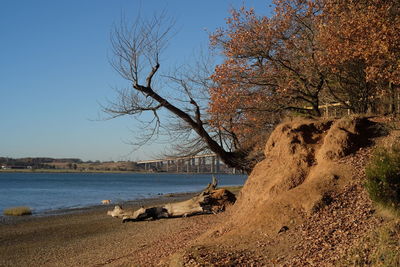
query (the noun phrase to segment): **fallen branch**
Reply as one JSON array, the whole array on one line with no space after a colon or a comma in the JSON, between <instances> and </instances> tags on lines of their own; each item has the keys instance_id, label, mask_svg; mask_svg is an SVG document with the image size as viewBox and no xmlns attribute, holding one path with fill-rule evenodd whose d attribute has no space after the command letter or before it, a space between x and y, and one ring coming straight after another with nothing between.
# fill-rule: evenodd
<instances>
[{"instance_id":1,"label":"fallen branch","mask_svg":"<svg viewBox=\"0 0 400 267\"><path fill-rule=\"evenodd\" d=\"M214 176L212 181L201 193L190 199L185 201L173 203L168 203L162 206L158 206L146 208L142 207L135 211L129 211L125 210L120 206L115 206L114 210L108 212L107 214L117 218L122 218L122 222L133 221L138 221L152 219L183 217L201 214L217 213L225 210L226 205L232 205L236 200L235 195L226 189L216 189L217 185L217 180Z\"/></svg>"}]
</instances>

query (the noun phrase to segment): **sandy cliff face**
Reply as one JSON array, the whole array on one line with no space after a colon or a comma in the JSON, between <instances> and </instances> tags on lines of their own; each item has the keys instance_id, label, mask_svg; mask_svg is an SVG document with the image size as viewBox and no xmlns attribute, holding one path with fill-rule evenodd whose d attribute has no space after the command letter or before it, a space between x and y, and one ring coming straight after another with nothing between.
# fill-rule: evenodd
<instances>
[{"instance_id":1,"label":"sandy cliff face","mask_svg":"<svg viewBox=\"0 0 400 267\"><path fill-rule=\"evenodd\" d=\"M332 258L336 257L335 248L342 246L344 251L350 248L353 241L375 222L371 216L373 207L362 185L365 163L369 155L371 140L379 135L377 124L365 118L355 116L339 119L314 120L300 118L288 120L276 127L265 146L265 159L256 165L245 184L234 206L221 216L225 216L224 223L214 227L199 239L194 246L186 250L180 258L189 266L193 263L203 262L205 265L224 262L228 259L235 264L246 266L278 262L283 264L287 259L289 265L303 263L313 257L324 263L324 253ZM330 234L324 231L329 229Z\"/></svg>"},{"instance_id":2,"label":"sandy cliff face","mask_svg":"<svg viewBox=\"0 0 400 267\"><path fill-rule=\"evenodd\" d=\"M297 119L283 123L276 128L270 137L265 147L265 160L257 164L247 181L232 212L231 218L224 228L220 229L221 232L242 233L251 233L274 234L284 225L290 226L301 221L305 214L313 213L331 201L333 194L346 184L352 176L352 170L337 163L337 161L367 144L369 131L372 135L371 128L372 124L367 119L354 117L337 120L313 120Z\"/></svg>"}]
</instances>

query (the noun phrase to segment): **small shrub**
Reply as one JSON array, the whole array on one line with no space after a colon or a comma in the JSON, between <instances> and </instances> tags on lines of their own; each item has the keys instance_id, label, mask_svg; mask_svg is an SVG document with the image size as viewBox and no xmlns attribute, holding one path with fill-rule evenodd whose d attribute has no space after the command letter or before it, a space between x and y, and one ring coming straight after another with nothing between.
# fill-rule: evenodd
<instances>
[{"instance_id":1,"label":"small shrub","mask_svg":"<svg viewBox=\"0 0 400 267\"><path fill-rule=\"evenodd\" d=\"M379 204L383 205L385 207L396 210L400 210L400 147L396 146L390 149L380 148L376 150L370 162L366 168L366 173L367 179L365 186L372 200Z\"/></svg>"},{"instance_id":2,"label":"small shrub","mask_svg":"<svg viewBox=\"0 0 400 267\"><path fill-rule=\"evenodd\" d=\"M16 216L31 215L32 213L31 209L28 207L12 207L14 208L9 208L4 210L3 213L4 215L9 216Z\"/></svg>"}]
</instances>

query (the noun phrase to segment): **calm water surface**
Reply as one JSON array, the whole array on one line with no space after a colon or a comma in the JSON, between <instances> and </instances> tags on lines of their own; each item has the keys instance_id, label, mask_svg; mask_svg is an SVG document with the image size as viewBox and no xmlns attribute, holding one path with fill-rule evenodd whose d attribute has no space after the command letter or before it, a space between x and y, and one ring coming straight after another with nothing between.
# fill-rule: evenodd
<instances>
[{"instance_id":1,"label":"calm water surface","mask_svg":"<svg viewBox=\"0 0 400 267\"><path fill-rule=\"evenodd\" d=\"M92 173L0 173L0 213L6 208L17 206L28 206L32 208L35 214L39 214L53 210L87 207L88 206L97 205L104 199L110 199L114 203L131 200L153 197L159 194L186 192L194 192L203 189L211 180L211 174L114 174ZM247 176L243 175L228 175L218 174L217 176L220 186L233 185L243 185Z\"/></svg>"}]
</instances>

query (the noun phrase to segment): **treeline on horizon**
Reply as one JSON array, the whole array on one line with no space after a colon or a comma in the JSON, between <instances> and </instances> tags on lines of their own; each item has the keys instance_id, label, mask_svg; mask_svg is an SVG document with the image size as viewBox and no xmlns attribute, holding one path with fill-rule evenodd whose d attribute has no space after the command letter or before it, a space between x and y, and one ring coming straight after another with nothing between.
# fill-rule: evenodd
<instances>
[{"instance_id":1,"label":"treeline on horizon","mask_svg":"<svg viewBox=\"0 0 400 267\"><path fill-rule=\"evenodd\" d=\"M65 169L76 169L83 164L84 165L112 164L116 162L113 161L108 161L102 162L98 160L94 161L88 160L90 161L84 161L78 158L61 158L39 157L30 157L18 158L0 157L0 166L6 168L27 169L25 168L42 169L54 169L58 168ZM124 161L117 161L120 163L127 163Z\"/></svg>"}]
</instances>

